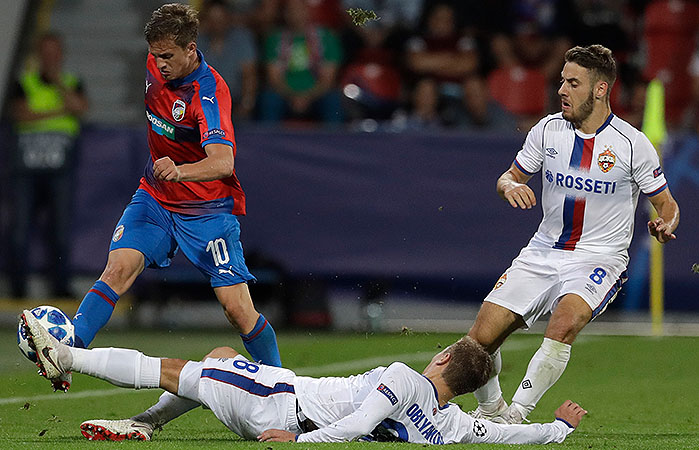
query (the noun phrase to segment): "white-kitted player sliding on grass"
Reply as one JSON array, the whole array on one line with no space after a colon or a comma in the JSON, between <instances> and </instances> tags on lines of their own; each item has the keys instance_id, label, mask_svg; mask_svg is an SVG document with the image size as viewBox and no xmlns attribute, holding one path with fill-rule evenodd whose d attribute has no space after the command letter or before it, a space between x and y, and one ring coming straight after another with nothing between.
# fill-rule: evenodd
<instances>
[{"instance_id":1,"label":"white-kitted player sliding on grass","mask_svg":"<svg viewBox=\"0 0 699 450\"><path fill-rule=\"evenodd\" d=\"M482 346L469 337L463 338L436 355L421 374L399 362L354 376L317 378L298 376L291 370L253 363L229 347L216 348L201 361L149 357L135 350L116 348L80 349L61 344L42 327L28 310L22 316L30 342L37 352L39 365L45 377L53 379L70 370L100 378L118 386L134 388L161 388L207 407L233 432L246 439L265 441L337 442L362 438L436 444L461 443L508 443L513 444L562 442L576 428L586 411L574 402L567 401L555 411L556 420L545 424L505 425L473 418L449 401L455 396L471 392L486 382L492 370L492 362ZM162 425L162 418L149 417L147 412L139 416L140 420L91 420L80 425L84 436L97 440L150 439L155 428Z\"/></svg>"}]
</instances>

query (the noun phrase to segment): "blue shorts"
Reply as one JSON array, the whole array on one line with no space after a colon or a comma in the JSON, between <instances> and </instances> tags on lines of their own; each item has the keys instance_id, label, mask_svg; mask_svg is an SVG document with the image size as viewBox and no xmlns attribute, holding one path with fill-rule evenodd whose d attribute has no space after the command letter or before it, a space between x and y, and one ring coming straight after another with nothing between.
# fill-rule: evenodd
<instances>
[{"instance_id":1,"label":"blue shorts","mask_svg":"<svg viewBox=\"0 0 699 450\"><path fill-rule=\"evenodd\" d=\"M148 193L142 189L138 189L120 219L114 232L110 246L110 251L122 248L136 249L144 255L146 267L157 268L167 267L180 247L188 260L210 279L211 287L217 287L235 285L255 279L246 266L240 241L240 225L235 215L228 214L185 215L166 210Z\"/></svg>"}]
</instances>

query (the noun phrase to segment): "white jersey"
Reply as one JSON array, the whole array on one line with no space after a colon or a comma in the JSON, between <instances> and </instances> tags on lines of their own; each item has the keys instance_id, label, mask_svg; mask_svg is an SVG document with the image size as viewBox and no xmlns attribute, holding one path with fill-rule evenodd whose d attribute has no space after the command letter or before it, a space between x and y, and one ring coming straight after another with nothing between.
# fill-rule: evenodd
<instances>
[{"instance_id":1,"label":"white jersey","mask_svg":"<svg viewBox=\"0 0 699 450\"><path fill-rule=\"evenodd\" d=\"M531 129L522 148L516 156L514 164L528 176L542 170L542 196L543 219L529 246L617 255L628 259L627 250L632 240L635 210L640 192L650 196L660 193L667 185L655 149L644 134L626 122L612 114L593 135L583 134L558 113L544 118Z\"/></svg>"},{"instance_id":2,"label":"white jersey","mask_svg":"<svg viewBox=\"0 0 699 450\"><path fill-rule=\"evenodd\" d=\"M335 442L348 441L367 435L380 425L402 440L413 443L434 444L465 443L500 443L513 444L562 442L574 429L561 420L543 424L511 425L500 425L488 421L475 419L461 410L458 405L450 403L440 407L438 402L436 389L430 380L402 363L396 362L387 367L379 367L363 374L350 377L313 378L297 376L293 382L300 408L304 415L320 428L298 436L298 442Z\"/></svg>"}]
</instances>

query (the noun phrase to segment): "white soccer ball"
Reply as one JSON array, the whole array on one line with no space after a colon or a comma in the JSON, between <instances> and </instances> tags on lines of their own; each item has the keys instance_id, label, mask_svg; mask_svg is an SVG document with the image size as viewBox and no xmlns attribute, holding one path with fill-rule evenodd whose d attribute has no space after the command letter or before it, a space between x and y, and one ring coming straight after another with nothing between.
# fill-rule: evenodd
<instances>
[{"instance_id":1,"label":"white soccer ball","mask_svg":"<svg viewBox=\"0 0 699 450\"><path fill-rule=\"evenodd\" d=\"M62 311L56 307L43 305L33 308L30 312L36 317L41 325L52 335L58 340L66 345L73 346L75 334L73 324L67 315ZM17 335L17 340L19 348L23 355L33 362L37 361L36 352L30 347L24 327L23 321L20 318Z\"/></svg>"}]
</instances>

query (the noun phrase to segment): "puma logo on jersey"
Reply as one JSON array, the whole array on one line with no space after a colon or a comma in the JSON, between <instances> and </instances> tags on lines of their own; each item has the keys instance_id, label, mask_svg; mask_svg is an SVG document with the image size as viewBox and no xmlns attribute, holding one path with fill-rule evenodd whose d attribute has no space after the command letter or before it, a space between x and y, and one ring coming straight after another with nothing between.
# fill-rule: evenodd
<instances>
[{"instance_id":1,"label":"puma logo on jersey","mask_svg":"<svg viewBox=\"0 0 699 450\"><path fill-rule=\"evenodd\" d=\"M214 102L214 98L216 97L210 97L202 96L201 98L204 100L210 101L213 105Z\"/></svg>"}]
</instances>

